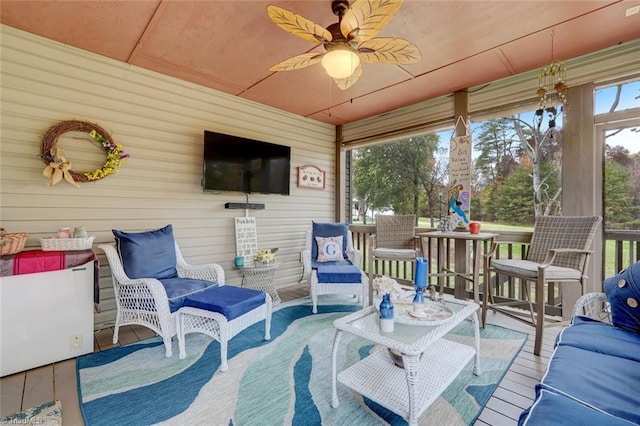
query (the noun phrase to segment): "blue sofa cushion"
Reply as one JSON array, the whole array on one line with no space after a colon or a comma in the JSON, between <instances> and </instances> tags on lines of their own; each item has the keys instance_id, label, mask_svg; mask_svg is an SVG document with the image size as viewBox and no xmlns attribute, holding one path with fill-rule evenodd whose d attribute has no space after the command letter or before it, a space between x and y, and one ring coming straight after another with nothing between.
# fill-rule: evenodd
<instances>
[{"instance_id":1,"label":"blue sofa cushion","mask_svg":"<svg viewBox=\"0 0 640 426\"><path fill-rule=\"evenodd\" d=\"M187 297L203 292L209 289L218 287L218 283L210 281L204 280L185 278L176 277L172 278L162 279L159 280L165 288L169 302L169 307L171 312L174 312L184 305L184 303Z\"/></svg>"},{"instance_id":2,"label":"blue sofa cushion","mask_svg":"<svg viewBox=\"0 0 640 426\"><path fill-rule=\"evenodd\" d=\"M355 265L324 264L317 267L318 282L326 284L333 283L361 283L361 270Z\"/></svg>"},{"instance_id":3,"label":"blue sofa cushion","mask_svg":"<svg viewBox=\"0 0 640 426\"><path fill-rule=\"evenodd\" d=\"M640 394L640 370L638 362L623 358L566 345L560 345L555 350L544 377L536 387L536 393L544 389L563 394L584 404L595 407L612 415L633 422L640 423L640 412L639 408Z\"/></svg>"},{"instance_id":4,"label":"blue sofa cushion","mask_svg":"<svg viewBox=\"0 0 640 426\"><path fill-rule=\"evenodd\" d=\"M633 264L617 275L606 279L603 285L606 294L611 306L612 321L615 326L622 328L635 333L640 333L640 261Z\"/></svg>"},{"instance_id":5,"label":"blue sofa cushion","mask_svg":"<svg viewBox=\"0 0 640 426\"><path fill-rule=\"evenodd\" d=\"M264 292L252 289L224 285L191 295L186 298L183 306L192 307L222 314L230 321L264 304L266 299Z\"/></svg>"},{"instance_id":6,"label":"blue sofa cushion","mask_svg":"<svg viewBox=\"0 0 640 426\"><path fill-rule=\"evenodd\" d=\"M519 419L518 424L522 426L573 425L592 425L607 426L630 425L633 424L589 406L579 403L568 397L548 390L542 389L532 407L522 412Z\"/></svg>"},{"instance_id":7,"label":"blue sofa cushion","mask_svg":"<svg viewBox=\"0 0 640 426\"><path fill-rule=\"evenodd\" d=\"M565 346L570 346L591 351L628 359L640 363L640 334L631 333L622 329L613 326L587 317L576 317L573 322L573 325L562 330L556 340L556 345Z\"/></svg>"},{"instance_id":8,"label":"blue sofa cushion","mask_svg":"<svg viewBox=\"0 0 640 426\"><path fill-rule=\"evenodd\" d=\"M343 236L343 242L342 246L343 256L344 260L348 258L347 253L348 224L344 223L320 223L312 222L311 255L312 261L316 261L318 256L318 246L315 237L328 237Z\"/></svg>"},{"instance_id":9,"label":"blue sofa cushion","mask_svg":"<svg viewBox=\"0 0 640 426\"><path fill-rule=\"evenodd\" d=\"M163 228L144 232L126 232L116 229L112 230L116 242L116 246L126 274L130 278L149 278L164 279L177 277L175 246L172 225L168 225Z\"/></svg>"}]
</instances>

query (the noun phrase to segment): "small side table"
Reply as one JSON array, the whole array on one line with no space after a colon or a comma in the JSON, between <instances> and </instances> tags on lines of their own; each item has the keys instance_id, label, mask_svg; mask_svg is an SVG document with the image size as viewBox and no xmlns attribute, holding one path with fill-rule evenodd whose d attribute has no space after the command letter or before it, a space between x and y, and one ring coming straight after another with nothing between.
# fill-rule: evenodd
<instances>
[{"instance_id":1,"label":"small side table","mask_svg":"<svg viewBox=\"0 0 640 426\"><path fill-rule=\"evenodd\" d=\"M271 296L272 301L274 305L279 304L281 301L275 286L275 271L279 266L276 262L264 264L260 263L250 263L238 268L242 271L243 277L241 286L258 290L263 291Z\"/></svg>"}]
</instances>

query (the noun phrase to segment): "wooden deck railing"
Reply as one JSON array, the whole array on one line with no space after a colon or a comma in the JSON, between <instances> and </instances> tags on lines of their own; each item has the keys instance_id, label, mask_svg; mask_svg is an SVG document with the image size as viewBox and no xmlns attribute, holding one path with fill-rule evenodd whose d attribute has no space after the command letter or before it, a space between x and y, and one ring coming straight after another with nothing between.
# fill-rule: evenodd
<instances>
[{"instance_id":1,"label":"wooden deck railing","mask_svg":"<svg viewBox=\"0 0 640 426\"><path fill-rule=\"evenodd\" d=\"M605 255L603 272L605 277L614 275L626 267L639 260L640 260L640 231L634 230L605 230L604 234L604 238L607 245L607 250L605 250ZM611 243L616 248L613 252L613 259L606 257L609 253Z\"/></svg>"},{"instance_id":2,"label":"wooden deck railing","mask_svg":"<svg viewBox=\"0 0 640 426\"><path fill-rule=\"evenodd\" d=\"M640 260L640 231L622 230L605 230L604 236L606 249L603 254L603 278L613 275L625 267L636 261ZM369 242L370 235L375 232L375 225L350 225L354 240L354 247L363 253L361 267L364 271L369 272L368 260L370 251ZM379 273L395 277L401 280L412 280L414 262L395 261L391 262L386 261L379 264L375 267ZM497 295L500 299L509 300L522 300L524 289L521 281L513 278L505 279L498 277L499 283ZM562 312L559 284L552 284L547 287L545 299L548 314L561 316ZM501 245L498 256L502 258L513 258L522 259L526 253L527 248L526 244ZM437 261L437 245L435 239L426 239L424 243L428 252L422 255L429 259L429 274L435 274L438 268ZM446 254L443 266L450 270L455 268L453 240L447 240ZM485 231L506 235L530 237L531 232L499 231L487 229ZM449 276L445 281L445 292L454 294L455 279ZM435 229L431 228L416 228L416 233L428 232ZM437 284L436 276L430 276L429 284ZM481 254L486 253L489 248L486 243ZM473 297L472 288L468 291L469 297ZM470 257L467 270L471 270ZM484 280L481 270L481 282ZM483 293L483 284L479 292Z\"/></svg>"}]
</instances>

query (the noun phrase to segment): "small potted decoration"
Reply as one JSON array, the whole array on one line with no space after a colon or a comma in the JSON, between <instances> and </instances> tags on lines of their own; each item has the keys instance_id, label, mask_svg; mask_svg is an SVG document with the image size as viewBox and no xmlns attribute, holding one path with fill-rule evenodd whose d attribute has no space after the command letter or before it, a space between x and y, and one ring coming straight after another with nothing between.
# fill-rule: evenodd
<instances>
[{"instance_id":1,"label":"small potted decoration","mask_svg":"<svg viewBox=\"0 0 640 426\"><path fill-rule=\"evenodd\" d=\"M257 253L254 258L254 262L266 264L275 263L276 259L276 253L278 250L278 248L272 248L270 249L260 249Z\"/></svg>"}]
</instances>

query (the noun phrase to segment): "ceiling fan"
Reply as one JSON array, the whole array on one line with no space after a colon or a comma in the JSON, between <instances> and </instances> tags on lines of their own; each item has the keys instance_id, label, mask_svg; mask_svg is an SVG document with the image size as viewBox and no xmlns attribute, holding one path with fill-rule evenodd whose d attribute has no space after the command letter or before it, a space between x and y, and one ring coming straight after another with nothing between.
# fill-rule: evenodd
<instances>
[{"instance_id":1,"label":"ceiling fan","mask_svg":"<svg viewBox=\"0 0 640 426\"><path fill-rule=\"evenodd\" d=\"M283 8L271 5L267 7L268 14L272 21L286 31L313 43L322 43L327 52L314 52L306 53L292 57L271 67L270 71L287 71L299 69L321 62L326 71L334 80L339 88L344 90L352 86L362 74L361 62L387 64L407 64L416 63L421 60L421 53L414 44L402 38L375 37L388 23L402 6L404 0L354 0L351 5L345 0L334 0L331 4L332 11L338 18L338 22L325 28L304 17Z\"/></svg>"}]
</instances>

